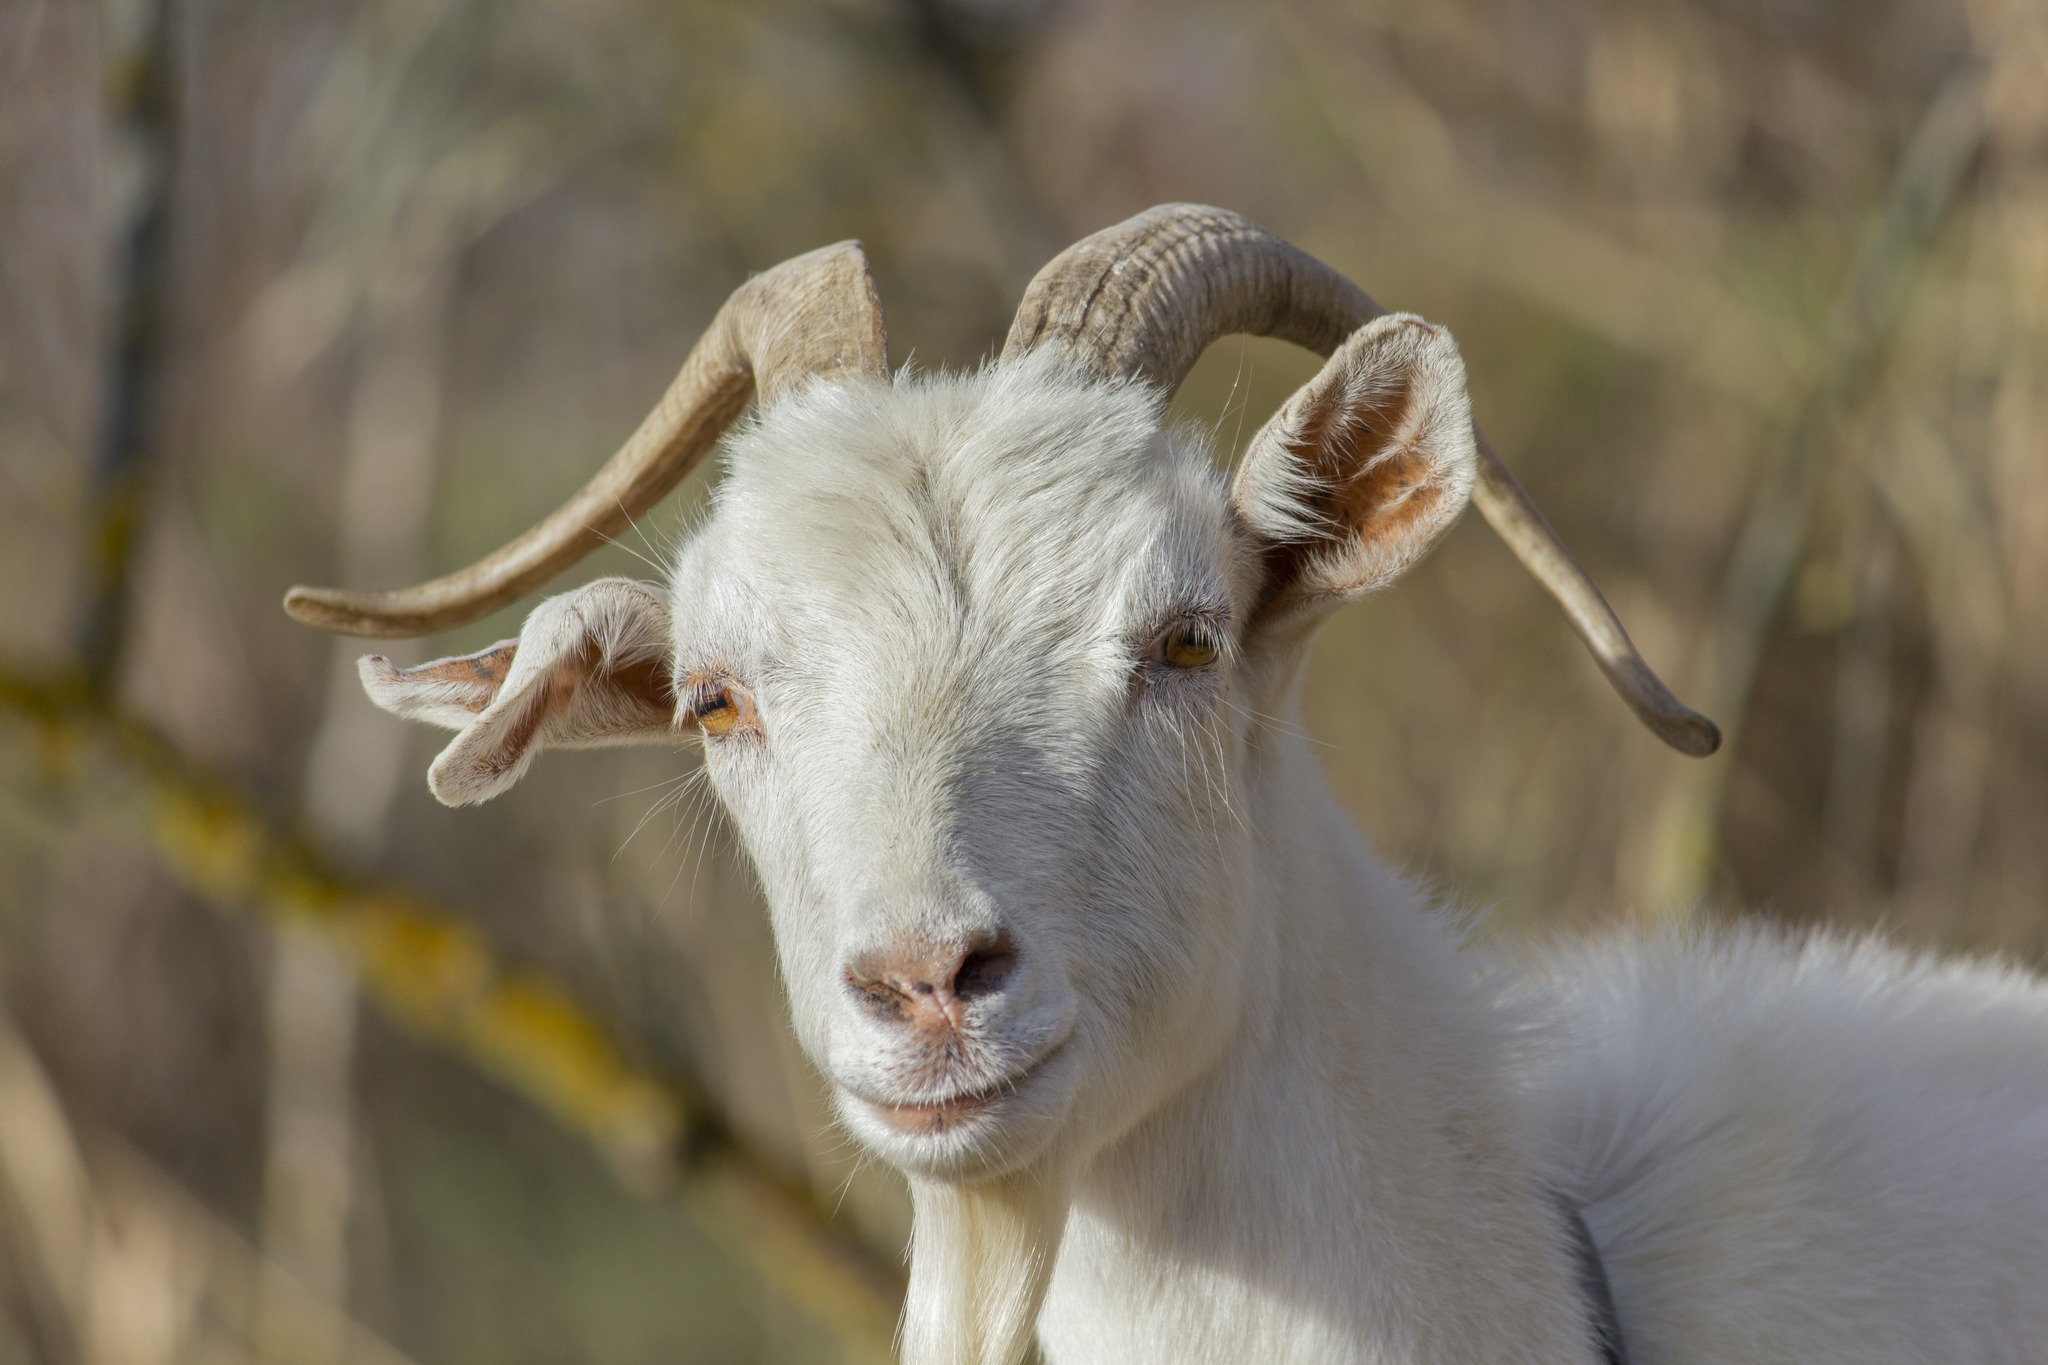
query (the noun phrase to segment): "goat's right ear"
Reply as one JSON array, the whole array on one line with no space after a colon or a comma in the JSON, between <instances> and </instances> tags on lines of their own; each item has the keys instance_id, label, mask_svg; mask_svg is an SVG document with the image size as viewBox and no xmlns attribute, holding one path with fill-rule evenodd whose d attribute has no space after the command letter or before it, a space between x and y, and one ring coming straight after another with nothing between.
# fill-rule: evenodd
<instances>
[{"instance_id":1,"label":"goat's right ear","mask_svg":"<svg viewBox=\"0 0 2048 1365\"><path fill-rule=\"evenodd\" d=\"M437 799L450 806L485 801L514 786L543 747L590 747L678 740L667 605L650 584L611 578L545 601L530 614L519 638L473 654L400 670L382 656L365 656L358 667L371 701L394 714L459 730L461 734L434 760L428 782Z\"/></svg>"},{"instance_id":2,"label":"goat's right ear","mask_svg":"<svg viewBox=\"0 0 2048 1365\"><path fill-rule=\"evenodd\" d=\"M1232 495L1238 518L1255 540L1264 571L1253 628L1310 623L1330 607L1386 585L1421 558L1464 509L1476 475L1477 457L1462 360L1448 332L1411 315L1390 315L1361 327L1336 350L1320 373L1285 403L1253 440L1238 471Z\"/></svg>"}]
</instances>

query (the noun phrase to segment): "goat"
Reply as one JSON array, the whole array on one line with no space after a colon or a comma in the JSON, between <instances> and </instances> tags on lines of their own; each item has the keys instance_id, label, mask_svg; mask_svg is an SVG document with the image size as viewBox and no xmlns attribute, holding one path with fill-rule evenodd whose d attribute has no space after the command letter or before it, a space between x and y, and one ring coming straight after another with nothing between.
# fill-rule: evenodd
<instances>
[{"instance_id":1,"label":"goat","mask_svg":"<svg viewBox=\"0 0 2048 1365\"><path fill-rule=\"evenodd\" d=\"M2016 970L1915 960L1875 944L1761 930L1627 935L1556 948L1535 966L1503 964L1368 852L1330 797L1297 726L1302 665L1316 625L1341 604L1391 583L1474 501L1554 594L1639 717L1685 752L1710 753L1719 735L1667 692L1471 422L1460 353L1443 329L1383 310L1343 277L1229 212L1167 205L1074 245L1034 280L999 359L971 374L891 374L879 305L857 244L811 252L749 281L728 300L653 415L581 492L525 536L461 573L392 594L294 588L286 608L306 623L350 634L421 635L478 618L556 573L664 494L723 436L728 469L710 516L678 549L667 585L605 579L538 605L515 641L410 669L366 657L362 680L380 706L458 731L429 774L442 802L482 802L509 788L548 746L697 743L764 885L797 1034L853 1135L908 1177L916 1218L901 1347L911 1362L1016 1362L1036 1339L1050 1361L1692 1362L2020 1363L2048 1352L2048 992ZM1165 401L1206 344L1232 331L1279 336L1328 355L1328 364L1266 423L1227 482L1198 436L1165 424Z\"/></svg>"}]
</instances>

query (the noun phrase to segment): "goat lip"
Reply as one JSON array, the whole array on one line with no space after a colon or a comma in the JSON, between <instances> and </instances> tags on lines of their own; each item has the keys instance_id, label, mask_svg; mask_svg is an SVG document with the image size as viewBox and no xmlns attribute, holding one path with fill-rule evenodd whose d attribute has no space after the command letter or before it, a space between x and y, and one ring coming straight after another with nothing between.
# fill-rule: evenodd
<instances>
[{"instance_id":1,"label":"goat lip","mask_svg":"<svg viewBox=\"0 0 2048 1365\"><path fill-rule=\"evenodd\" d=\"M879 1099L849 1086L844 1090L891 1130L913 1137L929 1137L950 1131L985 1113L1014 1096L1040 1074L1059 1049L1055 1048L1033 1061L1029 1066L988 1086L958 1093L938 1100L898 1103Z\"/></svg>"},{"instance_id":2,"label":"goat lip","mask_svg":"<svg viewBox=\"0 0 2048 1365\"><path fill-rule=\"evenodd\" d=\"M939 1102L902 1105L894 1105L863 1099L874 1115L889 1128L906 1135L923 1136L941 1133L979 1115L994 1104L1003 1092L998 1088L967 1093Z\"/></svg>"}]
</instances>

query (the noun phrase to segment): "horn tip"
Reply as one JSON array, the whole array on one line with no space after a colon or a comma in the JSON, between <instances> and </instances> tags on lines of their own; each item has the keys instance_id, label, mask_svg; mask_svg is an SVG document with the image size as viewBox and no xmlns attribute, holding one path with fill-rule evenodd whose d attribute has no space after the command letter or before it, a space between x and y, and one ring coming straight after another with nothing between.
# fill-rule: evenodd
<instances>
[{"instance_id":1,"label":"horn tip","mask_svg":"<svg viewBox=\"0 0 2048 1365\"><path fill-rule=\"evenodd\" d=\"M1723 743L1723 733L1712 720L1688 709L1679 715L1665 718L1656 728L1660 738L1677 751L1690 757L1704 759L1718 753Z\"/></svg>"},{"instance_id":2,"label":"horn tip","mask_svg":"<svg viewBox=\"0 0 2048 1365\"><path fill-rule=\"evenodd\" d=\"M282 606L286 614L299 623L326 633L362 637L390 637L408 633L376 614L364 609L356 595L332 589L295 585L285 595Z\"/></svg>"}]
</instances>

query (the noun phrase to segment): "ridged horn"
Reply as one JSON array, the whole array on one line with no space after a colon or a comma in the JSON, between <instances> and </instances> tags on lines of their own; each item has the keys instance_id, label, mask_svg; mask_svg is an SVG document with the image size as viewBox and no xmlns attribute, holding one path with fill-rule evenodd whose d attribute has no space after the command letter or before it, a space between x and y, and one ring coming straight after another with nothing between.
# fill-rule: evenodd
<instances>
[{"instance_id":1,"label":"ridged horn","mask_svg":"<svg viewBox=\"0 0 2048 1365\"><path fill-rule=\"evenodd\" d=\"M1045 347L1058 347L1088 371L1106 378L1142 378L1172 393L1208 345L1227 334L1277 337L1328 357L1354 330L1386 311L1348 279L1238 214L1201 205L1172 204L1156 207L1072 245L1040 271L1025 293L1002 353L1007 360ZM1699 758L1715 752L1722 737L1713 722L1682 704L1643 660L1610 606L1481 433L1475 431L1481 468L1472 498L1486 520L1558 603L1612 686L1646 727L1672 748Z\"/></svg>"},{"instance_id":2,"label":"ridged horn","mask_svg":"<svg viewBox=\"0 0 2048 1365\"><path fill-rule=\"evenodd\" d=\"M459 627L511 602L591 553L677 486L757 394L763 406L813 377L884 382L889 372L883 316L863 251L857 242L844 242L793 258L745 282L723 304L653 412L582 488L531 530L468 567L418 586L381 593L297 586L286 594L284 608L295 620L325 631L354 636L417 637Z\"/></svg>"}]
</instances>

